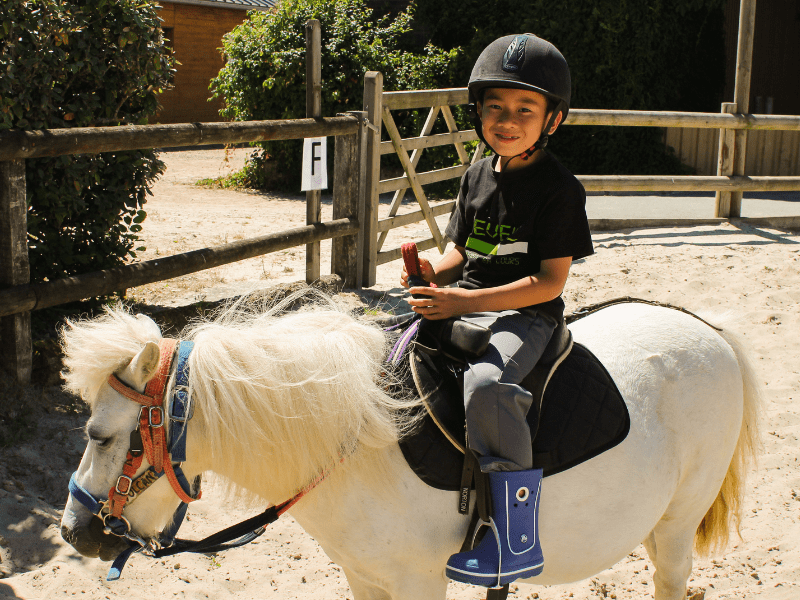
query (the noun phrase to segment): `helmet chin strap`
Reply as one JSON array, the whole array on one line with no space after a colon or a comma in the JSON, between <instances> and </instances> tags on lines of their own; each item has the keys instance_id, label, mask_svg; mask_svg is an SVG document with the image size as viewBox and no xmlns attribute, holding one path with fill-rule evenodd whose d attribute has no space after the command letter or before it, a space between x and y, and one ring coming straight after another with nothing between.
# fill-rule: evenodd
<instances>
[{"instance_id":1,"label":"helmet chin strap","mask_svg":"<svg viewBox=\"0 0 800 600\"><path fill-rule=\"evenodd\" d=\"M538 140L528 149L524 151L517 156L526 161L538 150L546 147L549 141L549 132L552 128L560 112L557 108L552 114L548 124L544 127Z\"/></svg>"}]
</instances>

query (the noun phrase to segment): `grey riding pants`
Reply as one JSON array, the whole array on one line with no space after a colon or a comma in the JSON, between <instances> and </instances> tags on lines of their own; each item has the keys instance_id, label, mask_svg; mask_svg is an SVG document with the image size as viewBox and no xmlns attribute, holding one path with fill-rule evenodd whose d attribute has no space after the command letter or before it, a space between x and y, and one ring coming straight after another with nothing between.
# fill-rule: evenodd
<instances>
[{"instance_id":1,"label":"grey riding pants","mask_svg":"<svg viewBox=\"0 0 800 600\"><path fill-rule=\"evenodd\" d=\"M482 472L527 470L533 467L530 429L525 419L532 403L532 395L519 384L540 359L557 325L551 316L526 311L506 310L497 312L471 313L460 317L465 321L488 327L492 333L489 347L484 355L467 363L464 374L464 396L468 447L477 455Z\"/></svg>"}]
</instances>

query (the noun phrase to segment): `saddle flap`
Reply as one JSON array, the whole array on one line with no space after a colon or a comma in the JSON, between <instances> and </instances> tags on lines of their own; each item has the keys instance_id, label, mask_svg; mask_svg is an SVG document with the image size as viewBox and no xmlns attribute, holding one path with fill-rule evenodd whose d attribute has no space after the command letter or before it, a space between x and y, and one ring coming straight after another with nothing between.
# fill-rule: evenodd
<instances>
[{"instance_id":1,"label":"saddle flap","mask_svg":"<svg viewBox=\"0 0 800 600\"><path fill-rule=\"evenodd\" d=\"M545 476L553 475L594 457L618 444L627 437L630 426L630 419L626 405L612 379L598 359L584 346L575 343L569 352L544 371L549 381L540 404L534 404L528 415L528 422L533 435L532 444L535 468L543 468ZM411 375L423 398L427 414L419 423L416 429L401 441L401 449L410 467L427 485L444 490L460 490L465 447L465 418L460 382L440 356L432 357L420 352L410 354Z\"/></svg>"},{"instance_id":2,"label":"saddle flap","mask_svg":"<svg viewBox=\"0 0 800 600\"><path fill-rule=\"evenodd\" d=\"M410 368L415 386L429 416L447 438L461 453L465 453L465 414L462 397L463 386L453 374L443 376L431 355L426 352L421 352L414 350L409 355Z\"/></svg>"}]
</instances>

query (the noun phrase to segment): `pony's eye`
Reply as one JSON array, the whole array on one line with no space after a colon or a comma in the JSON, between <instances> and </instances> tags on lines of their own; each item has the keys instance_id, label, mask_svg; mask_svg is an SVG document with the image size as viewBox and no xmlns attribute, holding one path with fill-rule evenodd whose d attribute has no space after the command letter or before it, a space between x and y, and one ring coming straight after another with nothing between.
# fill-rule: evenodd
<instances>
[{"instance_id":1,"label":"pony's eye","mask_svg":"<svg viewBox=\"0 0 800 600\"><path fill-rule=\"evenodd\" d=\"M90 433L90 440L94 443L101 448L106 447L110 444L112 437L104 437L92 435Z\"/></svg>"},{"instance_id":2,"label":"pony's eye","mask_svg":"<svg viewBox=\"0 0 800 600\"><path fill-rule=\"evenodd\" d=\"M95 428L90 426L91 427L87 427L86 433L89 440L97 446L101 448L109 446L113 437L109 436L103 435L100 431Z\"/></svg>"}]
</instances>

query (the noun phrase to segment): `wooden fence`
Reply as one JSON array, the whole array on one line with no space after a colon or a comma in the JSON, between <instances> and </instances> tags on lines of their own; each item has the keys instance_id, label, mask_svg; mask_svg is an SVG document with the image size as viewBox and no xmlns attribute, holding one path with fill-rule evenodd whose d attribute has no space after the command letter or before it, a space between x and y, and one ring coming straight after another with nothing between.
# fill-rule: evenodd
<instances>
[{"instance_id":1,"label":"wooden fence","mask_svg":"<svg viewBox=\"0 0 800 600\"><path fill-rule=\"evenodd\" d=\"M459 132L449 106L467 103L466 88L383 93L381 73L366 73L363 111L330 118L319 117L319 23L308 22L307 29L307 82L309 118L299 120L141 126L0 132L0 366L12 371L20 382L30 381L32 358L30 311L162 280L307 243L307 280L319 275L318 242L333 239L332 272L341 275L347 287L373 286L378 265L401 257L399 248L382 250L389 229L425 220L432 236L417 243L423 249L436 247L443 252L445 242L435 218L451 211L455 201L429 203L422 186L462 176L471 161L463 143L478 139L474 130ZM27 247L25 158L163 147L221 144L336 136L333 184L333 221L319 222L319 195L309 193L306 226L238 242L40 284L30 284ZM720 114L572 109L564 125L648 126L716 130L719 139L716 175L688 177L656 176L578 176L588 191L717 191L714 222L740 216L742 191L783 191L800 189L799 176L745 176L747 131L800 132L799 116L750 115L748 108L755 0L741 0L734 103L724 103ZM423 150L440 145L453 145L460 161L454 166L427 172L416 172ZM428 109L428 116L418 136L402 139L390 111ZM404 168L403 176L381 180L380 156L395 152ZM591 223L592 228L664 225L675 221L622 219ZM397 214L407 189L412 190L420 210L404 214ZM379 217L379 195L395 192L387 216ZM800 226L800 216L768 219L771 224ZM437 116L442 115L448 133L431 135ZM384 126L389 140L381 140ZM480 145L473 157L483 154Z\"/></svg>"},{"instance_id":2,"label":"wooden fence","mask_svg":"<svg viewBox=\"0 0 800 600\"><path fill-rule=\"evenodd\" d=\"M366 201L365 246L363 281L368 287L375 284L377 266L401 258L400 248L383 249L387 233L391 229L426 220L431 236L416 242L421 251L436 247L443 251L444 241L435 218L451 211L455 201L429 202L422 187L427 184L461 177L471 163L482 155L483 145L479 145L471 159L462 144L479 139L474 130L458 131L449 106L468 103L468 92L466 88L396 92L382 92L382 74L370 71L365 78L364 108L371 124L366 143L367 159L366 189L369 196ZM713 131L726 142L721 154L728 158L732 153L733 143L728 132L740 131L775 132L787 131L800 133L800 116L734 114L727 112L731 105L723 105L722 113L691 113L656 111L628 111L571 109L564 125L590 125L689 128ZM718 196L716 212L713 219L740 218L740 206L727 201L724 195L746 191L777 191L800 190L800 176L755 176L733 175L729 161L717 166L717 176L577 176L587 191L716 191ZM416 167L425 148L454 145L459 158L460 165L426 172L417 172ZM418 136L402 139L392 116L392 110L428 110L427 118ZM605 220L589 222L593 229L676 224L674 220ZM381 179L380 156L396 152L404 171L403 176ZM410 188L419 205L419 210L397 216L402 199ZM394 191L387 216L379 216L379 196ZM800 226L800 215L793 217L771 219L772 224ZM448 133L430 135L439 114L444 120ZM390 140L381 140L383 128ZM714 222L710 216L701 222Z\"/></svg>"},{"instance_id":3,"label":"wooden fence","mask_svg":"<svg viewBox=\"0 0 800 600\"><path fill-rule=\"evenodd\" d=\"M348 287L361 287L361 234L360 222L363 217L363 140L368 123L363 112L354 112L334 117L276 121L83 128L57 130L0 132L0 293L0 362L22 382L30 381L32 358L30 311L168 279L300 245L333 239L332 272L341 276ZM326 222L310 222L305 226L223 245L38 284L30 284L27 243L25 159L29 158L162 147L211 145L271 140L287 140L324 136L335 136L333 187L333 220Z\"/></svg>"}]
</instances>

